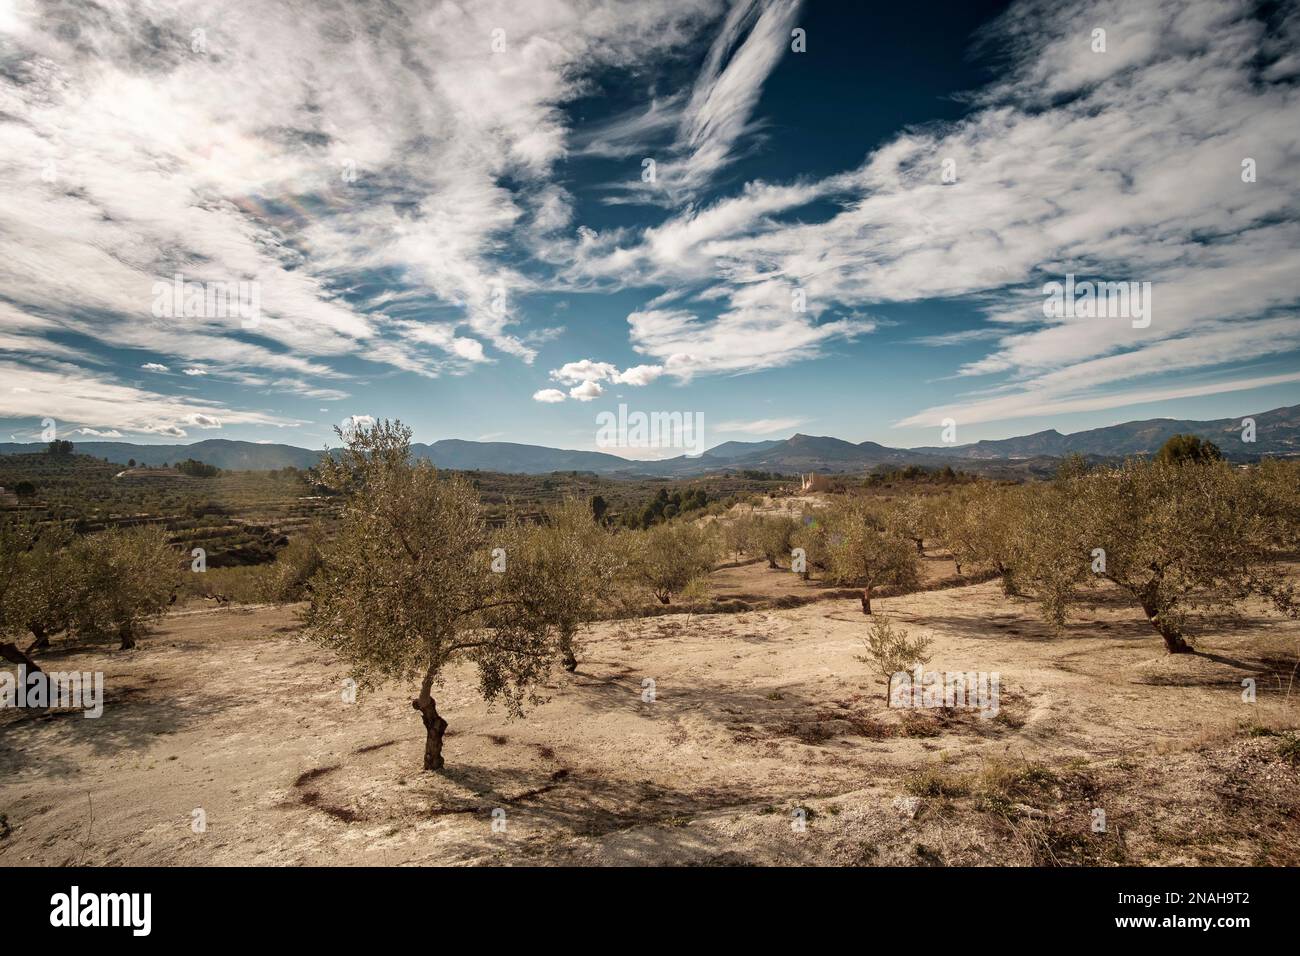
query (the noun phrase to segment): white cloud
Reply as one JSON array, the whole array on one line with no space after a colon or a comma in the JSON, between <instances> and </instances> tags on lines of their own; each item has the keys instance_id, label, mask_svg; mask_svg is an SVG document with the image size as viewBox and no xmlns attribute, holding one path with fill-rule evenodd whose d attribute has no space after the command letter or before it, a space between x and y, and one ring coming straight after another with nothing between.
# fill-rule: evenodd
<instances>
[{"instance_id":1,"label":"white cloud","mask_svg":"<svg viewBox=\"0 0 1300 956\"><path fill-rule=\"evenodd\" d=\"M572 198L553 181L552 168L568 152L568 120L559 106L586 92L593 70L643 66L684 46L718 12L719 0L651 0L631 6L609 0L557 0L543 4L397 2L338 6L231 0L216 19L200 0L174 0L166 5L120 4L65 31L36 5L5 6L7 57L17 66L0 77L0 176L7 188L0 214L0 285L15 310L30 313L23 328L88 336L119 348L146 349L219 375L266 373L312 380L341 377L335 365L349 357L426 376L489 362L485 346L527 362L536 354L520 305L535 281L501 261L516 229L540 238L569 226ZM196 282L258 282L261 320L252 330L224 317L167 318L152 314L156 297L177 274ZM340 295L376 270L403 277L391 300L425 306L406 321L450 329L424 339L376 311L364 311ZM508 24L509 52L495 57L487 49L492 28ZM18 339L17 345L74 358L48 339ZM207 50L191 50L191 31L197 23L206 31ZM509 307L499 311L492 292L501 281Z\"/></svg>"},{"instance_id":2,"label":"white cloud","mask_svg":"<svg viewBox=\"0 0 1300 956\"><path fill-rule=\"evenodd\" d=\"M644 386L654 381L663 375L665 371L663 367L658 365L648 365L644 364L631 367L618 374L611 380L616 383L637 386Z\"/></svg>"},{"instance_id":3,"label":"white cloud","mask_svg":"<svg viewBox=\"0 0 1300 956\"><path fill-rule=\"evenodd\" d=\"M598 362L588 359L584 359L568 363L550 373L551 379L566 385L574 385L586 381L613 381L619 373L616 367L610 363Z\"/></svg>"},{"instance_id":4,"label":"white cloud","mask_svg":"<svg viewBox=\"0 0 1300 956\"><path fill-rule=\"evenodd\" d=\"M1194 385L1179 385L1094 394L1061 395L1051 390L1030 390L955 406L931 408L898 422L895 426L940 427L944 418L953 417L959 426L1021 417L1027 415L1061 415L1241 391L1300 382L1300 371L1269 376L1260 376Z\"/></svg>"},{"instance_id":5,"label":"white cloud","mask_svg":"<svg viewBox=\"0 0 1300 956\"><path fill-rule=\"evenodd\" d=\"M630 338L636 350L661 361L667 373L686 380L699 373L738 372L777 367L820 355L823 347L833 341L851 339L873 330L873 322L848 317L818 324L807 313L795 313L763 302L760 296L739 295L747 304L724 313L711 322L685 310L653 310L629 314Z\"/></svg>"},{"instance_id":6,"label":"white cloud","mask_svg":"<svg viewBox=\"0 0 1300 956\"><path fill-rule=\"evenodd\" d=\"M140 367L144 370L164 373L169 371L169 368L165 365L158 363L145 363Z\"/></svg>"},{"instance_id":7,"label":"white cloud","mask_svg":"<svg viewBox=\"0 0 1300 956\"><path fill-rule=\"evenodd\" d=\"M991 341L991 351L957 371L968 379L997 376L999 415L1035 413L1109 383L1267 358L1297 348L1292 326L1300 299L1300 182L1280 172L1292 166L1294 118L1300 110L1300 87L1269 78L1290 75L1284 41L1268 36L1249 6L1232 2L1096 2L1070 7L1032 0L1018 3L987 34L1004 51L1005 78L974 97L971 115L955 122L908 130L874 151L860 168L815 182L750 183L738 195L685 211L654 227L605 236L591 233L574 245L567 279L613 289L662 285L656 302L629 316L632 345L677 376L768 368L820 355L833 342L850 339L875 327L863 314L885 304L960 297L986 312L988 328L921 339L923 346ZM1068 272L1111 280L1153 282L1155 311L1150 328L1134 329L1128 321L1043 320L1040 290L1045 280ZM1091 29L1108 25L1108 54L1090 51ZM991 408L979 391L952 406L958 412ZM804 216L800 208L816 200L837 203L831 214ZM1243 183L1240 164L1247 155L1258 163L1259 182ZM791 313L790 296L804 294L808 313ZM955 163L956 182L944 183L944 160ZM1300 34L1293 14L1281 32Z\"/></svg>"},{"instance_id":8,"label":"white cloud","mask_svg":"<svg viewBox=\"0 0 1300 956\"><path fill-rule=\"evenodd\" d=\"M569 397L579 401L586 402L594 400L604 393L601 385L594 381L587 381L569 390Z\"/></svg>"},{"instance_id":9,"label":"white cloud","mask_svg":"<svg viewBox=\"0 0 1300 956\"><path fill-rule=\"evenodd\" d=\"M621 372L614 364L585 359L567 363L549 374L553 380L565 385L601 382L639 386L647 385L663 375L665 370L661 366L644 364L631 367Z\"/></svg>"},{"instance_id":10,"label":"white cloud","mask_svg":"<svg viewBox=\"0 0 1300 956\"><path fill-rule=\"evenodd\" d=\"M550 388L536 391L533 395L533 400L544 403L557 403L565 401L566 397L565 393L559 389Z\"/></svg>"},{"instance_id":11,"label":"white cloud","mask_svg":"<svg viewBox=\"0 0 1300 956\"><path fill-rule=\"evenodd\" d=\"M730 420L719 423L714 426L714 431L722 433L735 433L761 435L789 432L808 421L806 418L794 417L784 417L753 420Z\"/></svg>"},{"instance_id":12,"label":"white cloud","mask_svg":"<svg viewBox=\"0 0 1300 956\"><path fill-rule=\"evenodd\" d=\"M734 4L709 53L708 58L685 107L679 142L690 153L679 166L669 166L671 188L689 192L699 188L734 159L732 148L749 127L749 118L761 94L763 84L781 57L791 49L791 31L801 4L799 0L740 0ZM749 33L741 43L739 39L748 27Z\"/></svg>"},{"instance_id":13,"label":"white cloud","mask_svg":"<svg viewBox=\"0 0 1300 956\"><path fill-rule=\"evenodd\" d=\"M51 416L60 422L87 428L185 436L185 426L212 427L209 422L275 427L295 426L300 422L258 412L230 408L214 403L162 395L148 390L119 384L104 374L88 372L69 363L53 362L40 368L0 359L0 376L11 388L0 392L0 417L39 420Z\"/></svg>"}]
</instances>

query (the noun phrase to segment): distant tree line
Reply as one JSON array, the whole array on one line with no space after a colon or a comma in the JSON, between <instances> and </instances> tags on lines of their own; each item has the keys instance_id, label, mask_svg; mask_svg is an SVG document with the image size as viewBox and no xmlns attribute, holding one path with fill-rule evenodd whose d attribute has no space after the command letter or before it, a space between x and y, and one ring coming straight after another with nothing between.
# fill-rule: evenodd
<instances>
[{"instance_id":1,"label":"distant tree line","mask_svg":"<svg viewBox=\"0 0 1300 956\"><path fill-rule=\"evenodd\" d=\"M221 469L191 458L176 463L175 469L182 474L199 478L212 478L221 475Z\"/></svg>"},{"instance_id":2,"label":"distant tree line","mask_svg":"<svg viewBox=\"0 0 1300 956\"><path fill-rule=\"evenodd\" d=\"M623 515L622 524L626 527L634 529L645 529L683 514L705 508L709 503L708 493L702 488L693 488L683 492L679 490L669 493L666 488L660 488L654 496L640 509L630 509Z\"/></svg>"}]
</instances>

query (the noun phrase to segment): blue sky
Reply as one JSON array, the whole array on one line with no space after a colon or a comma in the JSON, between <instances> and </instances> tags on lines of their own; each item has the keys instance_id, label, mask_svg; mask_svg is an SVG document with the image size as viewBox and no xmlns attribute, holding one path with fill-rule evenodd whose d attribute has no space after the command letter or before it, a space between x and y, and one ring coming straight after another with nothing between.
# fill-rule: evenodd
<instances>
[{"instance_id":1,"label":"blue sky","mask_svg":"<svg viewBox=\"0 0 1300 956\"><path fill-rule=\"evenodd\" d=\"M451 437L595 448L597 414L615 408L704 413L707 444L809 433L902 446L939 444L943 419L956 421L958 442L1150 417L1221 418L1300 402L1299 14L1295 4L1159 0L935 4L924 14L886 4L688 0L347 4L322 8L269 2L124 4L112 15L85 4L0 0L0 179L0 435L34 441L51 417L64 437L168 442L221 436L320 447L351 416L402 418L421 442ZM1043 314L1043 285L1066 276L1152 285L1150 322ZM241 316L212 306L175 314L158 300L178 273L192 288L255 283L256 309Z\"/></svg>"}]
</instances>

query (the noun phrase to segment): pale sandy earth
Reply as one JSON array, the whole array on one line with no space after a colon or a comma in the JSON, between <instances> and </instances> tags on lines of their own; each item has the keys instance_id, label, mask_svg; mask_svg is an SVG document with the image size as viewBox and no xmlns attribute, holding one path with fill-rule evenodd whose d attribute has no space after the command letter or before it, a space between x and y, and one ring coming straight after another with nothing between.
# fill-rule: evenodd
<instances>
[{"instance_id":1,"label":"pale sandy earth","mask_svg":"<svg viewBox=\"0 0 1300 956\"><path fill-rule=\"evenodd\" d=\"M883 599L876 607L935 638L933 669L999 671L1002 691L1000 716L986 721L965 710L906 714L884 707L883 688L856 659L865 624L856 599L831 599L794 608L722 615L671 615L599 624L591 630L577 674L556 673L545 703L513 723L480 701L470 668L449 671L437 705L451 724L441 776L419 772L423 732L408 702L413 688L396 686L343 703L344 666L300 636L293 608L197 610L170 615L133 653L99 648L56 650L41 659L48 669L104 670L107 682L105 715L0 713L0 865L121 864L750 864L1300 863L1300 767L1280 756L1280 737L1244 734L1247 726L1295 727L1300 696L1284 692L1300 641L1300 624L1257 613L1210 622L1196 640L1212 657L1165 657L1157 634L1115 592L1102 592L1062 634L1054 635L1027 601L1006 599L992 582ZM751 564L715 573L717 593L756 596L817 591L789 573ZM974 783L981 769L1007 766L1020 782L993 800ZM1259 701L1242 702L1241 678L1258 679ZM931 581L951 573L951 562L926 561ZM191 830L194 809L206 811L206 833ZM1106 832L1092 831L1095 808L1106 813ZM654 680L655 700L642 701L644 680Z\"/></svg>"}]
</instances>

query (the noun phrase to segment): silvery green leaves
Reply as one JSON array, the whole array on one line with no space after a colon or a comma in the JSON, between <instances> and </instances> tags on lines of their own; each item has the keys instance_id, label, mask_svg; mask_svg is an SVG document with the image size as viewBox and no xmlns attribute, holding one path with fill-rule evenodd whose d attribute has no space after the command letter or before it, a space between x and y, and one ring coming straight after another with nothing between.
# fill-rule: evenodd
<instances>
[{"instance_id":1,"label":"silvery green leaves","mask_svg":"<svg viewBox=\"0 0 1300 956\"><path fill-rule=\"evenodd\" d=\"M605 543L608 536L584 502L568 502L543 525L509 515L503 527L490 529L475 489L460 475L442 476L427 461L410 461L410 429L396 421L355 422L338 457L321 462L321 483L347 496L342 522L334 538L323 545L306 618L310 635L348 661L360 686L386 679L420 680L420 689L411 706L421 713L427 731L425 769L440 770L446 721L438 713L432 692L444 667L455 659L469 660L477 667L480 692L486 700L502 702L509 716L522 716L524 705L540 700L536 690L558 658L575 659L575 633L592 615L617 567Z\"/></svg>"}]
</instances>

